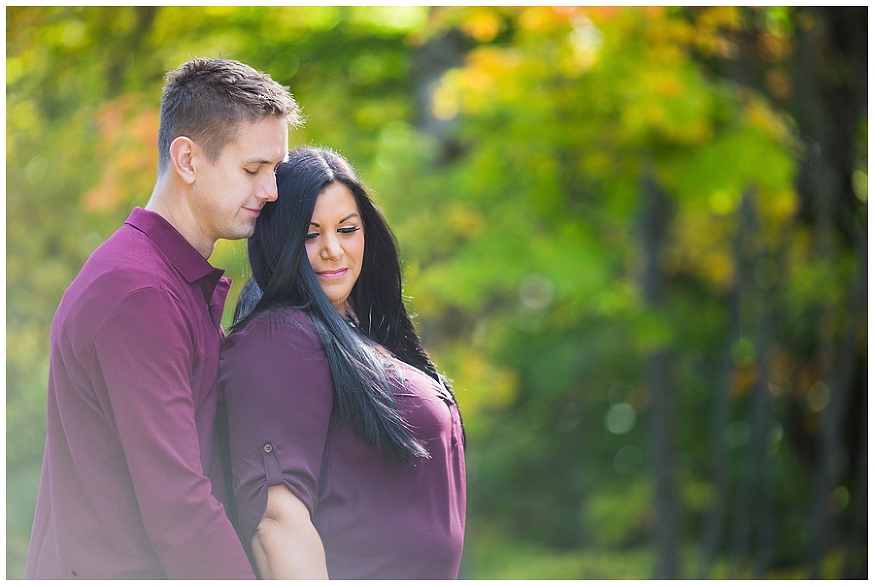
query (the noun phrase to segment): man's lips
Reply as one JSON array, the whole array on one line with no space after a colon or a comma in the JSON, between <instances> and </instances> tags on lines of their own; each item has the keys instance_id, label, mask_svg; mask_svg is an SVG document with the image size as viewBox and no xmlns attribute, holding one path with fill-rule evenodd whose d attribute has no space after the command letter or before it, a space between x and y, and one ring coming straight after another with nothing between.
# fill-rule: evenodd
<instances>
[{"instance_id":1,"label":"man's lips","mask_svg":"<svg viewBox=\"0 0 874 586\"><path fill-rule=\"evenodd\" d=\"M340 269L321 271L316 274L320 277L328 279L339 278L343 277L348 272L348 268L342 268Z\"/></svg>"}]
</instances>

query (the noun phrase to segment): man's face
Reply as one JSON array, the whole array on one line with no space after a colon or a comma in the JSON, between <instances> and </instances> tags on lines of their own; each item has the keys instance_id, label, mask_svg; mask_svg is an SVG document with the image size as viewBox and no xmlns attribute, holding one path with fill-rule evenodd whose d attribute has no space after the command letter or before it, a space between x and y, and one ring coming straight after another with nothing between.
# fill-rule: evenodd
<instances>
[{"instance_id":1,"label":"man's face","mask_svg":"<svg viewBox=\"0 0 874 586\"><path fill-rule=\"evenodd\" d=\"M284 118L269 116L256 123L241 122L236 140L227 144L216 161L210 161L202 151L196 159L196 174L190 199L191 211L195 218L204 241L211 241L213 245L219 239L242 239L252 235L256 221L264 204L277 198L275 169L287 156L288 127Z\"/></svg>"}]
</instances>

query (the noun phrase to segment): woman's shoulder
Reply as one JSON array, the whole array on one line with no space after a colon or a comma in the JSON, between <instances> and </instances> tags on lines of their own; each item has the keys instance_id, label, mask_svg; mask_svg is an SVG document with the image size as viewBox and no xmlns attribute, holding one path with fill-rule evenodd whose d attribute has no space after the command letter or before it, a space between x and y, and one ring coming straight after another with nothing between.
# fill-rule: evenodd
<instances>
[{"instance_id":1,"label":"woman's shoulder","mask_svg":"<svg viewBox=\"0 0 874 586\"><path fill-rule=\"evenodd\" d=\"M227 336L223 342L223 352L228 352L236 348L253 345L274 348L280 346L293 345L301 349L321 349L321 343L315 331L311 318L305 311L296 308L279 307L267 309L255 316L240 328L235 330Z\"/></svg>"},{"instance_id":2,"label":"woman's shoulder","mask_svg":"<svg viewBox=\"0 0 874 586\"><path fill-rule=\"evenodd\" d=\"M256 328L274 325L281 327L301 327L313 332L312 321L308 313L300 308L290 307L273 307L262 311L251 319L240 331L244 331L252 327Z\"/></svg>"}]
</instances>

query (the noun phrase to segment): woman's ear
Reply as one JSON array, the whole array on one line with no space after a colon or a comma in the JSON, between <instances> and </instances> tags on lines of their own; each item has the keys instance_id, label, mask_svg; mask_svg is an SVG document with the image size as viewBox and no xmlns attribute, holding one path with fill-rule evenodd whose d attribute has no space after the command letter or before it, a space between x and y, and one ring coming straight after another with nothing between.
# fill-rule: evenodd
<instances>
[{"instance_id":1,"label":"woman's ear","mask_svg":"<svg viewBox=\"0 0 874 586\"><path fill-rule=\"evenodd\" d=\"M171 165L182 180L187 184L193 184L195 179L195 171L194 158L197 145L190 138L183 136L179 136L171 143L169 151Z\"/></svg>"}]
</instances>

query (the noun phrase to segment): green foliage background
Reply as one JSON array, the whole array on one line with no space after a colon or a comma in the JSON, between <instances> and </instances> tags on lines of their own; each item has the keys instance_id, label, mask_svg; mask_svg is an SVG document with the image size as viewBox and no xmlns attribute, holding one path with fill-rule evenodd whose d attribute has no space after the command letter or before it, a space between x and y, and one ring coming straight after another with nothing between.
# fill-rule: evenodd
<instances>
[{"instance_id":1,"label":"green foliage background","mask_svg":"<svg viewBox=\"0 0 874 586\"><path fill-rule=\"evenodd\" d=\"M393 7L6 7L7 222L7 578L22 577L42 457L49 328L57 302L92 250L116 229L135 205L145 205L154 182L159 99L164 75L192 55L233 57L267 72L292 89L308 120L289 142L336 148L357 166L396 231L405 264L405 289L426 344L440 368L453 378L468 430L469 524L462 578L644 578L661 575L665 557L676 557L667 577L801 577L808 571L834 577L858 567L868 548L857 521L867 510L867 484L857 483L867 448L867 285L854 297L867 264L867 108L853 119L850 165L828 183L842 203L827 214L806 193L801 169L814 167L803 110L793 106L799 79L790 69L802 38L822 39L825 16L787 8L651 8ZM221 242L210 261L236 279L225 321L247 272L243 243ZM668 365L665 379L654 378L650 368L662 356ZM744 508L758 512L747 528L738 519ZM663 195L649 208L647 184ZM755 46L758 58L743 57L746 46ZM668 395L655 393L661 379Z\"/></svg>"}]
</instances>

